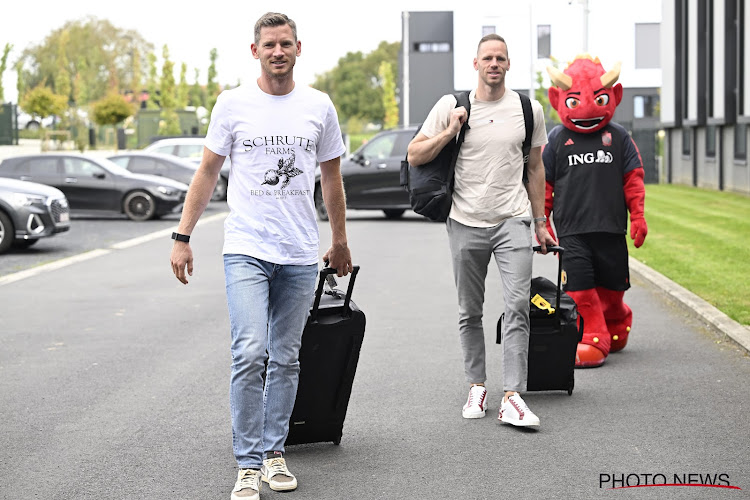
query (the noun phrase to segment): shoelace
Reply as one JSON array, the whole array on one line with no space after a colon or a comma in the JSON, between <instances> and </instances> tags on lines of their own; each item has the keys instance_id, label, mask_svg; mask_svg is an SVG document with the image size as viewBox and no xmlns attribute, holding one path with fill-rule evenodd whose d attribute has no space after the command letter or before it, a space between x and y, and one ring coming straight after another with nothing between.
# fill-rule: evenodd
<instances>
[{"instance_id":1,"label":"shoelace","mask_svg":"<svg viewBox=\"0 0 750 500\"><path fill-rule=\"evenodd\" d=\"M258 489L259 472L249 469L244 471L238 481L241 489L247 488Z\"/></svg>"},{"instance_id":2,"label":"shoelace","mask_svg":"<svg viewBox=\"0 0 750 500\"><path fill-rule=\"evenodd\" d=\"M278 474L289 475L289 472L286 466L284 458L274 458L265 466L270 470L271 476Z\"/></svg>"},{"instance_id":3,"label":"shoelace","mask_svg":"<svg viewBox=\"0 0 750 500\"><path fill-rule=\"evenodd\" d=\"M523 399L519 396L510 396L508 399L511 404L515 407L519 414L523 415L528 411L530 414L530 410Z\"/></svg>"},{"instance_id":4,"label":"shoelace","mask_svg":"<svg viewBox=\"0 0 750 500\"><path fill-rule=\"evenodd\" d=\"M481 405L482 396L485 392L484 387L479 386L475 386L470 389L469 399L468 402L468 406L472 406L474 404ZM477 403L474 402L475 397L477 398Z\"/></svg>"}]
</instances>

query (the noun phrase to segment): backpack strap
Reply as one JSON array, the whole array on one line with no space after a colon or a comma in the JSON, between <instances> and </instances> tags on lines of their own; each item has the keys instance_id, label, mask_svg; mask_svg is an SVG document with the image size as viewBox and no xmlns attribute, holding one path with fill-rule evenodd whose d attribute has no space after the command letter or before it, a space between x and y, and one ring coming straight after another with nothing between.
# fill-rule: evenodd
<instances>
[{"instance_id":1,"label":"backpack strap","mask_svg":"<svg viewBox=\"0 0 750 500\"><path fill-rule=\"evenodd\" d=\"M453 94L457 101L455 107L459 107L463 106L467 111L467 117L460 130L456 144L453 150L448 179L448 185L451 192L453 191L455 167L459 151L462 144L464 142L466 131L470 129L469 122L471 107L468 90L463 92L455 93Z\"/></svg>"},{"instance_id":2,"label":"backpack strap","mask_svg":"<svg viewBox=\"0 0 750 500\"><path fill-rule=\"evenodd\" d=\"M523 183L527 185L529 181L527 171L528 164L531 145L531 138L534 126L534 120L532 111L530 98L526 95L519 92L524 118L526 134L522 147L523 163Z\"/></svg>"}]
</instances>

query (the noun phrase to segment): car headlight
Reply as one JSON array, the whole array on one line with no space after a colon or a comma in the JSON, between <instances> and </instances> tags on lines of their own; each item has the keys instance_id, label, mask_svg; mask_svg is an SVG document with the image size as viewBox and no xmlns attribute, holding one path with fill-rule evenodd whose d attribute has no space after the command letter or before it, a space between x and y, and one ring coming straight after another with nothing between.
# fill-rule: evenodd
<instances>
[{"instance_id":1,"label":"car headlight","mask_svg":"<svg viewBox=\"0 0 750 500\"><path fill-rule=\"evenodd\" d=\"M29 206L35 204L45 204L46 200L45 196L34 195L28 194L18 193L14 193L13 198L15 203L22 206Z\"/></svg>"},{"instance_id":2,"label":"car headlight","mask_svg":"<svg viewBox=\"0 0 750 500\"><path fill-rule=\"evenodd\" d=\"M164 186L159 186L157 189L158 191L166 196L175 196L179 194L179 191L176 189Z\"/></svg>"}]
</instances>

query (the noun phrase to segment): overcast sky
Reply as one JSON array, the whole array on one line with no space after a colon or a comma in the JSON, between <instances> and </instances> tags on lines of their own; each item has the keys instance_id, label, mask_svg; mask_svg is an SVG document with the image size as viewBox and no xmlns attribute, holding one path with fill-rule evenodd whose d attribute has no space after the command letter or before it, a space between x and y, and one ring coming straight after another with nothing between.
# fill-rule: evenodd
<instances>
[{"instance_id":1,"label":"overcast sky","mask_svg":"<svg viewBox=\"0 0 750 500\"><path fill-rule=\"evenodd\" d=\"M213 0L201 2L180 2L160 0L80 0L54 1L48 0L20 1L6 0L0 14L0 51L8 42L14 46L8 62L10 67L24 49L31 45L42 43L45 37L69 21L92 16L109 21L118 28L135 30L154 45L156 54L160 57L164 43L168 46L171 59L178 71L183 61L188 67L188 82L194 82L194 67L200 70L200 82L205 83L211 48L217 48L217 80L223 85L250 81L259 75L259 63L251 57L250 47L254 22L268 10L278 10L290 16L298 24L298 37L302 44L302 54L295 69L295 81L305 84L312 84L316 76L335 67L339 58L351 51L371 52L382 41L395 42L401 39L401 11L443 11L456 9L456 2L447 0L362 2L355 0L287 0L276 5L252 0ZM11 68L2 76L6 101L16 102L16 74ZM460 8L466 9L477 2L471 1L462 1Z\"/></svg>"}]
</instances>

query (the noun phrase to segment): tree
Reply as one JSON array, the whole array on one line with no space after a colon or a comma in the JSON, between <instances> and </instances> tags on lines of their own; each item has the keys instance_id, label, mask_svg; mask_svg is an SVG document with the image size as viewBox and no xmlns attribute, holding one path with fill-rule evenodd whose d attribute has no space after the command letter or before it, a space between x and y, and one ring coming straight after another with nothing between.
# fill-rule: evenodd
<instances>
[{"instance_id":1,"label":"tree","mask_svg":"<svg viewBox=\"0 0 750 500\"><path fill-rule=\"evenodd\" d=\"M395 94L395 81L391 63L382 60L379 71L383 92L383 103L384 111L383 128L388 129L396 127L399 121L399 109Z\"/></svg>"},{"instance_id":2,"label":"tree","mask_svg":"<svg viewBox=\"0 0 750 500\"><path fill-rule=\"evenodd\" d=\"M149 74L146 86L148 94L148 99L146 105L146 109L159 109L158 88L157 74L156 61L156 57L153 53L149 53L147 57L148 60Z\"/></svg>"},{"instance_id":3,"label":"tree","mask_svg":"<svg viewBox=\"0 0 750 500\"><path fill-rule=\"evenodd\" d=\"M128 102L126 98L120 94L115 92L110 92L107 96L92 104L92 120L99 125L116 125L122 122L127 118L133 115L135 111L134 106Z\"/></svg>"},{"instance_id":4,"label":"tree","mask_svg":"<svg viewBox=\"0 0 750 500\"><path fill-rule=\"evenodd\" d=\"M167 45L164 45L162 53L163 62L161 79L160 84L160 97L161 111L158 135L179 135L181 132L179 118L176 112L177 104L175 93L176 93L176 87L174 75L174 64L169 58L169 51Z\"/></svg>"},{"instance_id":5,"label":"tree","mask_svg":"<svg viewBox=\"0 0 750 500\"><path fill-rule=\"evenodd\" d=\"M72 101L71 96L72 87L71 80L71 76L69 72L69 63L67 58L65 49L69 39L69 33L66 31L61 34L58 50L57 69L54 80L54 87L57 94L64 96L70 101Z\"/></svg>"},{"instance_id":6,"label":"tree","mask_svg":"<svg viewBox=\"0 0 750 500\"><path fill-rule=\"evenodd\" d=\"M344 57L340 58L336 67L321 75L317 75L314 87L328 94L331 98L342 122L348 122L352 118L358 118L366 122L383 123L385 119L385 111L383 97L383 82L379 72L382 61L389 63L394 67L397 65L400 42L389 43L384 41L379 44L377 49L366 55L360 52L349 52Z\"/></svg>"},{"instance_id":7,"label":"tree","mask_svg":"<svg viewBox=\"0 0 750 500\"><path fill-rule=\"evenodd\" d=\"M177 88L176 103L177 109L183 109L188 106L189 98L189 89L186 78L187 69L187 65L184 63L182 63L181 67L179 84Z\"/></svg>"},{"instance_id":8,"label":"tree","mask_svg":"<svg viewBox=\"0 0 750 500\"><path fill-rule=\"evenodd\" d=\"M24 50L16 66L20 90L34 88L41 84L50 86L54 93L64 95L64 88L57 88L65 85L62 70L67 74L68 93L71 89L70 83L77 74L87 82L89 100L96 101L105 96L110 88L111 82L115 81L124 88L137 88L140 84L134 80L137 76L133 68L139 63L140 54L147 54L153 51L153 45L147 42L136 32L115 27L108 21L90 17L74 21L70 21L47 36L41 44L32 46ZM80 61L86 61L85 67L80 67ZM79 102L78 106L88 104ZM19 97L24 95L19 90Z\"/></svg>"},{"instance_id":9,"label":"tree","mask_svg":"<svg viewBox=\"0 0 750 500\"><path fill-rule=\"evenodd\" d=\"M90 93L89 89L89 85L87 81L82 75L85 74L87 66L85 59L80 59L77 65L79 71L75 76L73 82L73 94L74 100L77 106L82 106L89 102L89 97Z\"/></svg>"},{"instance_id":10,"label":"tree","mask_svg":"<svg viewBox=\"0 0 750 500\"><path fill-rule=\"evenodd\" d=\"M210 52L210 65L208 69L206 92L206 106L210 115L220 91L219 86L215 79L217 75L216 66L216 61L218 57L217 49L213 48Z\"/></svg>"},{"instance_id":11,"label":"tree","mask_svg":"<svg viewBox=\"0 0 750 500\"><path fill-rule=\"evenodd\" d=\"M550 105L548 94L548 89L544 87L544 78L541 71L537 71L536 76L536 81L537 85L534 91L534 98L541 104L545 114L545 119L546 123L559 124L561 121L556 110ZM559 63L557 59L551 56L550 60L553 66L559 68Z\"/></svg>"},{"instance_id":12,"label":"tree","mask_svg":"<svg viewBox=\"0 0 750 500\"><path fill-rule=\"evenodd\" d=\"M7 67L7 59L9 54L13 47L13 45L6 43L2 56L0 59L0 104L4 102L4 89L2 83L3 75Z\"/></svg>"},{"instance_id":13,"label":"tree","mask_svg":"<svg viewBox=\"0 0 750 500\"><path fill-rule=\"evenodd\" d=\"M195 80L193 84L189 90L189 97L188 101L190 106L194 106L197 107L201 106L205 106L205 95L203 90L199 82L199 75L200 73L198 69L195 69Z\"/></svg>"},{"instance_id":14,"label":"tree","mask_svg":"<svg viewBox=\"0 0 750 500\"><path fill-rule=\"evenodd\" d=\"M20 104L22 110L34 116L38 116L42 119L53 115L62 116L68 106L68 98L65 96L57 95L48 88L40 85L25 94Z\"/></svg>"}]
</instances>

